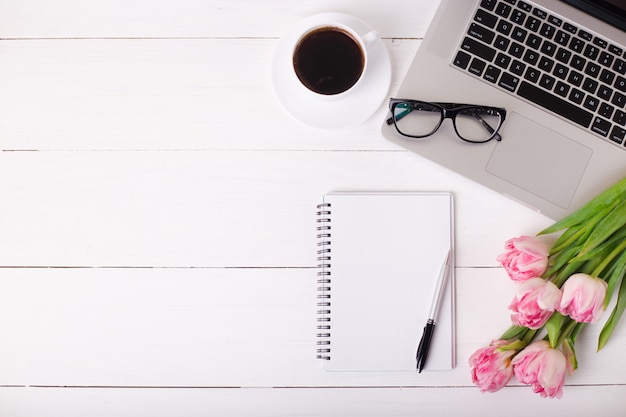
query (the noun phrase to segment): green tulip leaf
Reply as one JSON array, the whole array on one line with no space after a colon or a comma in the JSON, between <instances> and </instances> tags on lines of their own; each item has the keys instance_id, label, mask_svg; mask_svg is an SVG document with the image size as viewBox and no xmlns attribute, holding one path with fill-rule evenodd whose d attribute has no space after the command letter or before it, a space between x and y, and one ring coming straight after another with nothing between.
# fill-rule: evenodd
<instances>
[{"instance_id":1,"label":"green tulip leaf","mask_svg":"<svg viewBox=\"0 0 626 417\"><path fill-rule=\"evenodd\" d=\"M586 220L596 215L598 212L603 211L612 206L617 202L626 200L626 177L621 180L594 198L582 207L554 224L543 230L538 234L549 234L577 225Z\"/></svg>"},{"instance_id":2,"label":"green tulip leaf","mask_svg":"<svg viewBox=\"0 0 626 417\"><path fill-rule=\"evenodd\" d=\"M599 222L585 243L579 255L581 257L599 245L620 229L626 224L626 198L625 200L616 205L607 216Z\"/></svg>"},{"instance_id":3,"label":"green tulip leaf","mask_svg":"<svg viewBox=\"0 0 626 417\"><path fill-rule=\"evenodd\" d=\"M613 293L618 284L623 278L626 273L626 251L623 251L617 259L613 265L612 271L611 269L606 279L608 285L607 292L605 300L605 309L609 303Z\"/></svg>"},{"instance_id":4,"label":"green tulip leaf","mask_svg":"<svg viewBox=\"0 0 626 417\"><path fill-rule=\"evenodd\" d=\"M598 345L597 350L601 350L606 344L611 336L623 313L626 308L626 281L623 277L623 272L622 274L622 280L618 294L618 297L616 305L611 314L609 318L603 327L600 333L598 341Z\"/></svg>"},{"instance_id":5,"label":"green tulip leaf","mask_svg":"<svg viewBox=\"0 0 626 417\"><path fill-rule=\"evenodd\" d=\"M551 347L554 348L558 345L561 334L561 330L566 317L556 311L548 320L545 325L547 331L550 344Z\"/></svg>"}]
</instances>

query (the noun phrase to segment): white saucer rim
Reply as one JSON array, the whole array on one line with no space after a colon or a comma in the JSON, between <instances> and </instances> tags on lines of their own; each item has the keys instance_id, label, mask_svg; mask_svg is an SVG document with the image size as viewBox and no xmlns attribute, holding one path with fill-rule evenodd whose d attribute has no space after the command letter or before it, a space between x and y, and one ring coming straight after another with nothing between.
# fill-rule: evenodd
<instances>
[{"instance_id":1,"label":"white saucer rim","mask_svg":"<svg viewBox=\"0 0 626 417\"><path fill-rule=\"evenodd\" d=\"M300 21L287 33L281 39L274 53L272 64L272 80L275 93L284 110L297 120L309 126L324 129L347 128L361 123L368 119L379 107L387 94L391 83L391 64L388 52L382 39L378 38L368 50L370 64L362 79L352 92L344 97L321 99L303 90L301 86L295 84L297 79L292 73L291 64L291 52L295 36L299 36L302 27L311 25L315 21L340 21L351 20L372 30L365 22L353 16L342 13L321 13L304 18Z\"/></svg>"}]
</instances>

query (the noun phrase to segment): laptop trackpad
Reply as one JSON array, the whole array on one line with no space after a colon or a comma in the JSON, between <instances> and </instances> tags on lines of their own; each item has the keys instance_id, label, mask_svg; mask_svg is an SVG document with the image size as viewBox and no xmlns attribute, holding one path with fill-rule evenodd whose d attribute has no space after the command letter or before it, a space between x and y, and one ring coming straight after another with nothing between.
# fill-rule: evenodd
<instances>
[{"instance_id":1,"label":"laptop trackpad","mask_svg":"<svg viewBox=\"0 0 626 417\"><path fill-rule=\"evenodd\" d=\"M554 204L567 209L570 204L590 158L592 150L570 139L532 121L514 112L505 122L501 130L502 139L496 146L485 169L494 175Z\"/></svg>"}]
</instances>

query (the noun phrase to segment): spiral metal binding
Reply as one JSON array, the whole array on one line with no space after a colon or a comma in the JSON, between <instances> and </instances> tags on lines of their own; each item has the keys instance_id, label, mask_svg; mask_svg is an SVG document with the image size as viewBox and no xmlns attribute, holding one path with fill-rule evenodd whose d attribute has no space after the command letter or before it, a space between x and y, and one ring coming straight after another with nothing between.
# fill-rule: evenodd
<instances>
[{"instance_id":1,"label":"spiral metal binding","mask_svg":"<svg viewBox=\"0 0 626 417\"><path fill-rule=\"evenodd\" d=\"M318 332L317 351L317 359L330 360L330 320L331 291L330 264L331 256L330 239L331 235L330 216L331 212L329 203L324 203L317 206L317 230L318 246L317 255L318 267L317 278L318 288L317 303L318 309L317 328Z\"/></svg>"}]
</instances>

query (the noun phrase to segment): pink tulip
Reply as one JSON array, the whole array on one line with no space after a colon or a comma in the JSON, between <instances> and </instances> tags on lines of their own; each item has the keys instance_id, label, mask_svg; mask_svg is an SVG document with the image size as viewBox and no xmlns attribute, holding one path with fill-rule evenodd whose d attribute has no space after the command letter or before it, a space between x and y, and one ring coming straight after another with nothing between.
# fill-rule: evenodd
<instances>
[{"instance_id":1,"label":"pink tulip","mask_svg":"<svg viewBox=\"0 0 626 417\"><path fill-rule=\"evenodd\" d=\"M511 279L515 281L523 281L535 277L540 277L545 271L547 267L549 251L547 245L536 237L520 236L520 237L509 239L505 244L505 251L497 257L497 261L501 263L504 267Z\"/></svg>"},{"instance_id":2,"label":"pink tulip","mask_svg":"<svg viewBox=\"0 0 626 417\"><path fill-rule=\"evenodd\" d=\"M515 296L509 308L515 313L511 317L513 324L530 328L531 329L538 329L542 327L558 307L561 297L561 292L557 286L551 282L540 278L531 278L526 281L519 284L517 288Z\"/></svg>"},{"instance_id":3,"label":"pink tulip","mask_svg":"<svg viewBox=\"0 0 626 417\"><path fill-rule=\"evenodd\" d=\"M604 305L608 284L602 280L583 273L577 273L568 278L562 287L562 296L558 310L564 315L567 315L577 322L594 323L598 321L604 310Z\"/></svg>"},{"instance_id":4,"label":"pink tulip","mask_svg":"<svg viewBox=\"0 0 626 417\"><path fill-rule=\"evenodd\" d=\"M557 398L561 398L567 366L567 362L565 356L559 350L551 348L547 341L542 340L533 343L529 345L513 358L512 363L515 375L522 383L531 385L534 392L539 393L542 397Z\"/></svg>"},{"instance_id":5,"label":"pink tulip","mask_svg":"<svg viewBox=\"0 0 626 417\"><path fill-rule=\"evenodd\" d=\"M507 350L501 351L499 348L509 343L503 340L494 340L489 346L479 349L471 355L468 361L470 366L471 374L473 383L478 387L481 392L495 392L506 386L513 374L513 369L511 365L511 356L515 355L515 350Z\"/></svg>"}]
</instances>

